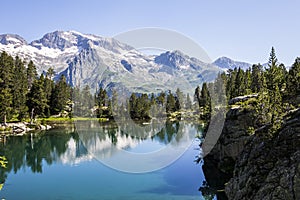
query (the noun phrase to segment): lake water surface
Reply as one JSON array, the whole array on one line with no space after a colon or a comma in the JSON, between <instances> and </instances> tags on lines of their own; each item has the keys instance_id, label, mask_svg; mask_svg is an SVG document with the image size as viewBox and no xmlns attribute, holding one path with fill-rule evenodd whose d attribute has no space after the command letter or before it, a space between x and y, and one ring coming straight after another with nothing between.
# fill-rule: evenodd
<instances>
[{"instance_id":1,"label":"lake water surface","mask_svg":"<svg viewBox=\"0 0 300 200\"><path fill-rule=\"evenodd\" d=\"M195 136L202 133L200 125L181 122L168 122L163 128L152 126L150 128L137 131L133 134L127 129L115 124L102 124L100 128L92 123L82 126L77 126L76 131L72 129L56 129L37 134L33 134L17 137L9 137L0 145L0 155L6 156L8 164L6 169L1 169L0 180L3 185L0 195L0 199L15 200L35 200L39 199L50 200L68 199L73 200L77 199L98 200L149 200L182 200L203 199L198 190L204 179L201 164L197 165L194 161L199 152L199 141L195 140ZM147 160L137 164L129 158L120 158L124 153L138 155L154 154L168 148L170 150L185 147L188 142L189 144L183 153L169 165L165 161L170 157L165 155L158 157L152 164ZM138 172L141 168L149 172ZM131 173L135 170L139 173Z\"/></svg>"}]
</instances>

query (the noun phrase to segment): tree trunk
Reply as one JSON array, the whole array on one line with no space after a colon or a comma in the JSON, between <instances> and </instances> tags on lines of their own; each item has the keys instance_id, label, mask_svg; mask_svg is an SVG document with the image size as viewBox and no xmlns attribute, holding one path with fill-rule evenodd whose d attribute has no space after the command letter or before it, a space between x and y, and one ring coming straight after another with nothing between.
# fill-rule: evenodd
<instances>
[{"instance_id":1,"label":"tree trunk","mask_svg":"<svg viewBox=\"0 0 300 200\"><path fill-rule=\"evenodd\" d=\"M34 109L33 107L31 111L30 124L33 124L34 110Z\"/></svg>"},{"instance_id":2,"label":"tree trunk","mask_svg":"<svg viewBox=\"0 0 300 200\"><path fill-rule=\"evenodd\" d=\"M4 120L4 126L8 126L7 125L6 113L4 116L3 122Z\"/></svg>"}]
</instances>

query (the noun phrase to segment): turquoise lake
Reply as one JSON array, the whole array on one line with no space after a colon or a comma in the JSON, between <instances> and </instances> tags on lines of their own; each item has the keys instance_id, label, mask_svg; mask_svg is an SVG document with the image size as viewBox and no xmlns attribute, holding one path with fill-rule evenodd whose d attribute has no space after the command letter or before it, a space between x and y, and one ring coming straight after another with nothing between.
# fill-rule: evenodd
<instances>
[{"instance_id":1,"label":"turquoise lake","mask_svg":"<svg viewBox=\"0 0 300 200\"><path fill-rule=\"evenodd\" d=\"M4 155L8 160L7 169L1 169L0 180L3 185L0 195L0 199L13 200L36 200L40 199L49 200L80 200L84 199L91 200L115 200L119 199L126 200L191 200L203 198L198 190L204 180L201 164L197 164L193 161L199 154L199 142L195 137L202 134L201 126L182 122L169 122L162 128L153 126L133 135L120 129L119 125L103 124L99 127L90 125L71 128L62 128L21 136L7 137L5 141L1 141L0 155ZM148 154L154 154L167 148L174 149L183 144L187 147L172 163L164 163L163 156L154 161L152 170L146 160L136 166L136 164L129 163L131 158L119 158L117 153L110 149L115 148L127 153L140 155L144 157ZM134 173L125 171L136 170L144 167L149 172ZM152 134L147 134L148 130ZM113 162L110 160L118 160Z\"/></svg>"}]
</instances>

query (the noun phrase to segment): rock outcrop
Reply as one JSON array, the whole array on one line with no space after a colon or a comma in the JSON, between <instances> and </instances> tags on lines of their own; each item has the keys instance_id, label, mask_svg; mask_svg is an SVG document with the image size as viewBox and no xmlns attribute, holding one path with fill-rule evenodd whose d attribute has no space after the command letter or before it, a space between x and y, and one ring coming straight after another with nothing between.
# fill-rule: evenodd
<instances>
[{"instance_id":1,"label":"rock outcrop","mask_svg":"<svg viewBox=\"0 0 300 200\"><path fill-rule=\"evenodd\" d=\"M281 129L271 138L267 139L261 136L267 133L266 132L268 127L261 129L251 136L242 153L238 157L234 169L233 177L226 186L226 193L229 199L237 200L248 199L258 199L271 200L275 199L296 200L300 199L300 110L290 114Z\"/></svg>"},{"instance_id":2,"label":"rock outcrop","mask_svg":"<svg viewBox=\"0 0 300 200\"><path fill-rule=\"evenodd\" d=\"M284 122L280 129L271 136L267 136L269 127L267 126L259 128L255 131L248 128L256 126L253 109L247 109L240 107L229 109L222 133L217 143L214 148L204 159L203 169L208 185L218 191L225 189L227 199L224 194L217 193L218 199L243 200L253 199L257 200L264 199L275 199L296 200L300 199L300 109L291 112L285 117ZM213 172L219 176L214 178L210 175L212 169L220 171L219 172Z\"/></svg>"},{"instance_id":3,"label":"rock outcrop","mask_svg":"<svg viewBox=\"0 0 300 200\"><path fill-rule=\"evenodd\" d=\"M253 117L250 110L238 108L233 108L228 111L226 117L222 133L217 143L209 154L209 155L204 158L204 161L208 159L213 159L217 163L220 170L225 173L231 174L236 160L239 154L243 151L244 147L250 136L248 129L249 127L253 126Z\"/></svg>"},{"instance_id":4,"label":"rock outcrop","mask_svg":"<svg viewBox=\"0 0 300 200\"><path fill-rule=\"evenodd\" d=\"M221 135L216 144L210 153L206 156L204 158L203 172L206 178L206 181L212 191L220 191L224 190L224 185L229 181L232 176L236 160L238 156L244 149L244 147L248 140L250 136L248 129L251 126L253 126L253 121L252 111L238 107L234 107L227 112L226 117ZM216 194L218 200L226 200L227 198L224 192L217 192ZM202 189L200 188L201 192L203 193Z\"/></svg>"}]
</instances>

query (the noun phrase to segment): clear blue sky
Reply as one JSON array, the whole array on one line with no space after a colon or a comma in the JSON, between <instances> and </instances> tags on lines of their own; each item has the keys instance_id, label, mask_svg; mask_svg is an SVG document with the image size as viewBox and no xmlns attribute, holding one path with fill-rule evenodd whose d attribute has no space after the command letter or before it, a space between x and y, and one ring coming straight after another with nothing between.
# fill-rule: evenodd
<instances>
[{"instance_id":1,"label":"clear blue sky","mask_svg":"<svg viewBox=\"0 0 300 200\"><path fill-rule=\"evenodd\" d=\"M184 0L180 1L170 0L75 0L2 0L0 4L0 16L1 20L0 33L15 33L20 35L28 41L41 38L45 33L57 30L75 30L82 32L111 37L121 32L144 27L156 27L169 29L177 31L193 39L204 49L213 60L221 56L227 56L236 60L246 61L251 63L266 62L272 45L276 48L278 59L287 65L291 65L296 57L300 55L300 18L299 13L300 1L294 0L281 1L273 0L210 0Z\"/></svg>"}]
</instances>

